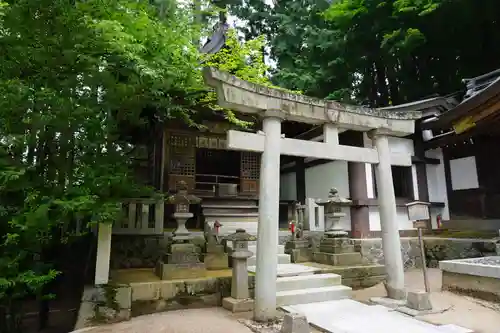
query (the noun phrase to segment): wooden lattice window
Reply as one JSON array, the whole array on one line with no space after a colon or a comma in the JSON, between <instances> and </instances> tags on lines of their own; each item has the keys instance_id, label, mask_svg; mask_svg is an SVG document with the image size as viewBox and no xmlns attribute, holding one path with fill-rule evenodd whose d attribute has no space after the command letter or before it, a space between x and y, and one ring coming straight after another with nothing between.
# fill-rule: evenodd
<instances>
[{"instance_id":1,"label":"wooden lattice window","mask_svg":"<svg viewBox=\"0 0 500 333\"><path fill-rule=\"evenodd\" d=\"M194 141L192 136L187 135L175 134L171 134L169 143L170 149L170 160L169 169L170 173L178 175L195 175L195 158Z\"/></svg>"},{"instance_id":2,"label":"wooden lattice window","mask_svg":"<svg viewBox=\"0 0 500 333\"><path fill-rule=\"evenodd\" d=\"M255 153L251 152L241 152L241 174L242 178L252 180L258 180L260 177L260 154Z\"/></svg>"}]
</instances>

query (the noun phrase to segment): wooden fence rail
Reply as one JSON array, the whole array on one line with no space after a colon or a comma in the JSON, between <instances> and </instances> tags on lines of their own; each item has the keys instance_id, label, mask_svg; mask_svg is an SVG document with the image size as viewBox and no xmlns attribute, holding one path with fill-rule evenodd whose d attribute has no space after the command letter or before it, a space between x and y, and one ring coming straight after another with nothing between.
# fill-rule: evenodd
<instances>
[{"instance_id":1,"label":"wooden fence rail","mask_svg":"<svg viewBox=\"0 0 500 333\"><path fill-rule=\"evenodd\" d=\"M165 200L160 200L141 198L136 199L125 199L123 205L124 213L124 217L121 221L117 221L113 227L113 234L144 235L156 235L163 234L164 228L164 214Z\"/></svg>"}]
</instances>

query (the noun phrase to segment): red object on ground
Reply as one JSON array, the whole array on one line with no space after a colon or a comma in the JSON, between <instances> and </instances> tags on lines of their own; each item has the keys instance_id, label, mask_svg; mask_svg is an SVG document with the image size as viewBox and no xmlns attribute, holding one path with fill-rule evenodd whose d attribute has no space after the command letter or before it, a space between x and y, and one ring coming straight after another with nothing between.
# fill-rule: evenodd
<instances>
[{"instance_id":1,"label":"red object on ground","mask_svg":"<svg viewBox=\"0 0 500 333\"><path fill-rule=\"evenodd\" d=\"M295 224L294 222L290 222L289 225L290 225L289 229L290 229L292 234L296 233L295 232Z\"/></svg>"},{"instance_id":2,"label":"red object on ground","mask_svg":"<svg viewBox=\"0 0 500 333\"><path fill-rule=\"evenodd\" d=\"M437 226L438 229L441 229L442 225L442 218L441 214L438 214L436 218Z\"/></svg>"},{"instance_id":3,"label":"red object on ground","mask_svg":"<svg viewBox=\"0 0 500 333\"><path fill-rule=\"evenodd\" d=\"M216 228L216 232L217 234L219 233L219 229L221 226L220 222L217 220L216 220L214 224L215 230Z\"/></svg>"}]
</instances>

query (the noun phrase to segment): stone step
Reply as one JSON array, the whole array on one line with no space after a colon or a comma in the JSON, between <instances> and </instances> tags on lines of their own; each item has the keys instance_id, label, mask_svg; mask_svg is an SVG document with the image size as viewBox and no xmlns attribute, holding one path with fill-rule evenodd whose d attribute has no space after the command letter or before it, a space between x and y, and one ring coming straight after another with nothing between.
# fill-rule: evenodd
<instances>
[{"instance_id":1,"label":"stone step","mask_svg":"<svg viewBox=\"0 0 500 333\"><path fill-rule=\"evenodd\" d=\"M254 255L257 255L257 245L249 245L248 248L248 250L254 253ZM285 254L285 246L283 245L278 245L277 252L279 254Z\"/></svg>"},{"instance_id":2,"label":"stone step","mask_svg":"<svg viewBox=\"0 0 500 333\"><path fill-rule=\"evenodd\" d=\"M335 286L341 284L341 276L337 274L317 274L305 276L299 276L279 277L276 282L278 292L285 291L306 289L309 288L315 288Z\"/></svg>"},{"instance_id":3,"label":"stone step","mask_svg":"<svg viewBox=\"0 0 500 333\"><path fill-rule=\"evenodd\" d=\"M301 276L310 276L321 273L322 269L318 268L319 267L305 266L306 265L287 263L289 264L278 264L277 269L277 277ZM257 269L256 266L252 266L248 265L248 272L256 273Z\"/></svg>"},{"instance_id":4,"label":"stone step","mask_svg":"<svg viewBox=\"0 0 500 333\"><path fill-rule=\"evenodd\" d=\"M340 285L325 287L314 288L310 288L298 290L290 290L277 292L276 296L277 306L293 305L298 304L304 304L327 301L337 300L349 298L351 295L352 289L348 287Z\"/></svg>"},{"instance_id":5,"label":"stone step","mask_svg":"<svg viewBox=\"0 0 500 333\"><path fill-rule=\"evenodd\" d=\"M278 264L290 264L291 262L291 260L290 255L286 254L278 254ZM255 255L251 257L249 257L247 262L248 266L255 266L256 264L257 257Z\"/></svg>"},{"instance_id":6,"label":"stone step","mask_svg":"<svg viewBox=\"0 0 500 333\"><path fill-rule=\"evenodd\" d=\"M309 323L324 332L375 333L402 332L417 333L436 333L467 332L464 328L458 327L449 327L437 326L386 308L367 305L356 301L345 299L340 300L329 301L311 304L301 304L286 306L283 309L288 312L304 314L307 318Z\"/></svg>"}]
</instances>

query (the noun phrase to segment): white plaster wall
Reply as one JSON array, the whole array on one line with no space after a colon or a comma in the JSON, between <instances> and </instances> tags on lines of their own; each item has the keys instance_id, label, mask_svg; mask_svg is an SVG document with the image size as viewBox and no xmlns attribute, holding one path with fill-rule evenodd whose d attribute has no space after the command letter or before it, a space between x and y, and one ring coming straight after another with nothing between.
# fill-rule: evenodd
<instances>
[{"instance_id":1,"label":"white plaster wall","mask_svg":"<svg viewBox=\"0 0 500 333\"><path fill-rule=\"evenodd\" d=\"M479 188L479 186L475 156L469 156L464 158L454 159L449 161L450 165L451 183L453 191L457 190L474 189Z\"/></svg>"},{"instance_id":2,"label":"white plaster wall","mask_svg":"<svg viewBox=\"0 0 500 333\"><path fill-rule=\"evenodd\" d=\"M280 176L280 200L297 200L296 193L296 177L295 172L288 172L290 173L282 174Z\"/></svg>"},{"instance_id":3,"label":"white plaster wall","mask_svg":"<svg viewBox=\"0 0 500 333\"><path fill-rule=\"evenodd\" d=\"M349 186L347 162L345 161L334 161L319 165L306 169L305 173L306 189L306 198L323 199L328 197L328 193L333 186L339 191L339 195L345 197L349 197ZM350 207L346 207L341 210L347 215L340 221L341 226L346 230L351 230L350 213Z\"/></svg>"},{"instance_id":4,"label":"white plaster wall","mask_svg":"<svg viewBox=\"0 0 500 333\"><path fill-rule=\"evenodd\" d=\"M396 153L414 155L414 148L413 141L409 139L394 137L389 137L389 148L392 153ZM407 210L406 207L397 207L397 222L400 230L406 230L413 229L413 223L408 220ZM380 222L379 207L369 207L369 222L371 231L381 231ZM373 181L375 174L369 164L367 164L367 176L368 198L375 198L374 194ZM416 171L415 166L412 166L413 190L418 199L418 186L416 182ZM366 135L365 144L371 146L371 141Z\"/></svg>"},{"instance_id":5,"label":"white plaster wall","mask_svg":"<svg viewBox=\"0 0 500 333\"><path fill-rule=\"evenodd\" d=\"M437 228L436 220L436 216L441 213L443 220L447 220L450 218L449 213L448 198L447 193L445 172L442 149L433 149L425 152L426 157L439 159L441 163L437 165L432 165L430 164L426 165L427 177L427 182L429 194L429 200L432 202L443 202L446 206L443 208L431 208L431 215L433 227Z\"/></svg>"},{"instance_id":6,"label":"white plaster wall","mask_svg":"<svg viewBox=\"0 0 500 333\"><path fill-rule=\"evenodd\" d=\"M413 140L404 138L396 137L389 137L389 141L390 151L393 153L410 153L408 154L414 155L414 149ZM363 139L365 148L366 147L370 147L371 148L373 147L373 143L366 133L364 133Z\"/></svg>"},{"instance_id":7,"label":"white plaster wall","mask_svg":"<svg viewBox=\"0 0 500 333\"><path fill-rule=\"evenodd\" d=\"M400 230L408 230L413 229L413 223L408 218L407 211L406 207L397 207L397 222ZM380 231L381 229L379 209L378 207L369 207L369 222L371 231Z\"/></svg>"}]
</instances>

